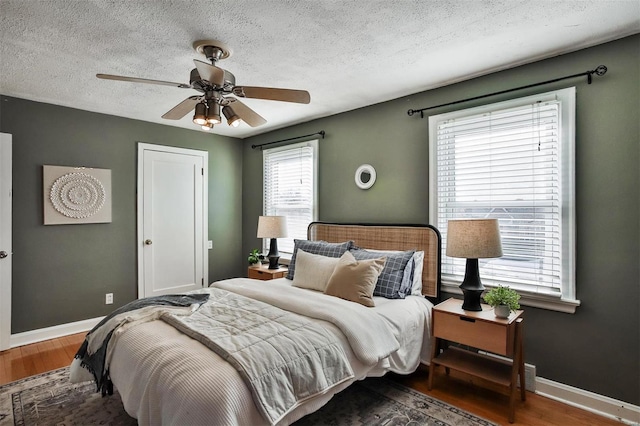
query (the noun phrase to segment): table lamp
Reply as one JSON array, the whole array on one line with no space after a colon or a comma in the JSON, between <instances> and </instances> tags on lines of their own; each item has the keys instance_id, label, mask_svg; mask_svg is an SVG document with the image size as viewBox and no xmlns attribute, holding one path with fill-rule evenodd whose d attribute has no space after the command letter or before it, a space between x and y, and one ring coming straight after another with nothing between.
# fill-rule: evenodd
<instances>
[{"instance_id":1,"label":"table lamp","mask_svg":"<svg viewBox=\"0 0 640 426\"><path fill-rule=\"evenodd\" d=\"M279 254L277 246L277 238L283 237L287 237L287 231L286 216L260 216L258 221L257 238L270 238L270 248L267 257L269 260L269 269L278 269Z\"/></svg>"},{"instance_id":2,"label":"table lamp","mask_svg":"<svg viewBox=\"0 0 640 426\"><path fill-rule=\"evenodd\" d=\"M446 256L467 259L464 280L459 287L463 292L464 298L462 309L470 311L482 311L480 300L481 294L485 289L480 280L478 258L494 258L503 256L499 228L498 219L458 219L460 220L448 220Z\"/></svg>"}]
</instances>

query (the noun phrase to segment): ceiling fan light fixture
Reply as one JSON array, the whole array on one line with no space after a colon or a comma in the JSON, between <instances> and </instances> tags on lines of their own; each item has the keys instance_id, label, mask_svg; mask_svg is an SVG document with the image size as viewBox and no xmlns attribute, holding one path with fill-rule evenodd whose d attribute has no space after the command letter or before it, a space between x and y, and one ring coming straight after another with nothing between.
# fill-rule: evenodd
<instances>
[{"instance_id":1,"label":"ceiling fan light fixture","mask_svg":"<svg viewBox=\"0 0 640 426\"><path fill-rule=\"evenodd\" d=\"M222 110L223 114L227 120L227 124L232 127L238 127L241 121L240 117L238 117L230 106L225 106Z\"/></svg>"},{"instance_id":2,"label":"ceiling fan light fixture","mask_svg":"<svg viewBox=\"0 0 640 426\"><path fill-rule=\"evenodd\" d=\"M206 123L201 126L202 130L209 131L212 129L213 129L214 125L209 123Z\"/></svg>"},{"instance_id":3,"label":"ceiling fan light fixture","mask_svg":"<svg viewBox=\"0 0 640 426\"><path fill-rule=\"evenodd\" d=\"M216 103L210 103L208 113L206 118L208 123L212 124L220 124L221 122L220 111L220 105Z\"/></svg>"},{"instance_id":4,"label":"ceiling fan light fixture","mask_svg":"<svg viewBox=\"0 0 640 426\"><path fill-rule=\"evenodd\" d=\"M198 103L195 107L195 112L193 117L193 121L194 123L199 125L203 125L207 124L206 105L203 103Z\"/></svg>"}]
</instances>

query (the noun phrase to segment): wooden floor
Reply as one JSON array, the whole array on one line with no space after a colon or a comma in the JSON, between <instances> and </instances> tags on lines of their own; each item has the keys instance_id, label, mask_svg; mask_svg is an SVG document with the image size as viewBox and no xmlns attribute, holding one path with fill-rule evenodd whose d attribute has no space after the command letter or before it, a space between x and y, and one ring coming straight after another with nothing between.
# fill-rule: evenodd
<instances>
[{"instance_id":1,"label":"wooden floor","mask_svg":"<svg viewBox=\"0 0 640 426\"><path fill-rule=\"evenodd\" d=\"M499 424L508 425L507 416L508 398L500 393L488 390L469 383L469 379L461 375L456 375L453 371L450 376L446 376L443 369L439 369L434 377L433 391L427 391L427 378L428 368L420 368L410 376L388 375L392 379L421 392ZM0 385L26 377L69 365L84 338L83 333L20 347L0 352ZM567 426L576 425L605 425L619 426L621 423L527 392L527 401L517 403L514 425L540 426L557 425Z\"/></svg>"}]
</instances>

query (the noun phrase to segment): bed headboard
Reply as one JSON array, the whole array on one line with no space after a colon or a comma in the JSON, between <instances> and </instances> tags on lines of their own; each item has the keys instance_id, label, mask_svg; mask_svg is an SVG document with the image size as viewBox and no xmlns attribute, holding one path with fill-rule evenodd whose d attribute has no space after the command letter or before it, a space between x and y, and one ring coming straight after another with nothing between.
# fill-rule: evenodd
<instances>
[{"instance_id":1,"label":"bed headboard","mask_svg":"<svg viewBox=\"0 0 640 426\"><path fill-rule=\"evenodd\" d=\"M441 273L441 237L439 231L431 225L395 225L373 224L348 224L313 222L308 226L308 240L323 240L329 242L341 242L351 240L359 247L380 250L421 250L425 253L422 277L422 293L433 301L438 301L440 295Z\"/></svg>"}]
</instances>

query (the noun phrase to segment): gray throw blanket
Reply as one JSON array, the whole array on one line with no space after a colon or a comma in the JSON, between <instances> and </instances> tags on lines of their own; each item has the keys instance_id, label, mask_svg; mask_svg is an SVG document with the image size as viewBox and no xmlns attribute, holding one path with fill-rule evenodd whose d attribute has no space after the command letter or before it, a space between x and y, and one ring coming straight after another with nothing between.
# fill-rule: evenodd
<instances>
[{"instance_id":1,"label":"gray throw blanket","mask_svg":"<svg viewBox=\"0 0 640 426\"><path fill-rule=\"evenodd\" d=\"M247 297L217 288L210 288L211 299L196 312L188 316L180 316L170 313L164 313L159 317L185 334L201 342L235 367L248 386L258 409L271 424L276 424L288 413L306 400L326 392L333 387L353 377L353 372L342 347L336 337L324 328L305 317Z\"/></svg>"},{"instance_id":2,"label":"gray throw blanket","mask_svg":"<svg viewBox=\"0 0 640 426\"><path fill-rule=\"evenodd\" d=\"M81 361L81 366L91 372L96 382L97 387L97 391L101 391L103 396L107 394L111 395L113 392L113 385L109 377L109 371L105 367L107 348L115 328L109 330L100 347L95 353L91 354L88 353L89 336L98 330L106 324L112 318L120 314L150 306L180 306L184 307L204 303L209 299L209 294L176 294L151 297L135 300L117 309L103 319L89 332L80 348L74 357Z\"/></svg>"}]
</instances>

